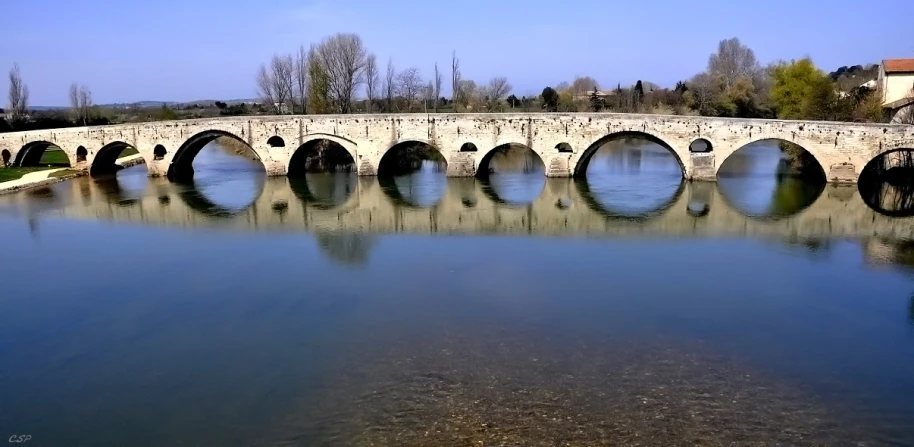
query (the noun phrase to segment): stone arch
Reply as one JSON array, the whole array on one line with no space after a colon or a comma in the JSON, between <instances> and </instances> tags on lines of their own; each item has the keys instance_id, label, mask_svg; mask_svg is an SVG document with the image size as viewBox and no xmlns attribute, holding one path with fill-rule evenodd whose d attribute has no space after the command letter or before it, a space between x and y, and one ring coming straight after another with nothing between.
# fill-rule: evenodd
<instances>
[{"instance_id":1,"label":"stone arch","mask_svg":"<svg viewBox=\"0 0 914 447\"><path fill-rule=\"evenodd\" d=\"M267 140L267 144L271 147L275 148L278 147L285 147L285 142L282 137L281 137L277 135L271 137Z\"/></svg>"},{"instance_id":2,"label":"stone arch","mask_svg":"<svg viewBox=\"0 0 914 447\"><path fill-rule=\"evenodd\" d=\"M673 146L662 139L650 133L638 131L624 131L620 132L615 132L604 136L592 143L587 149L583 151L575 164L572 177L581 178L585 176L590 162L597 151L605 144L611 140L628 137L635 137L642 138L664 147L672 153L680 167L684 179L687 174L685 166L679 154L674 150Z\"/></svg>"},{"instance_id":3,"label":"stone arch","mask_svg":"<svg viewBox=\"0 0 914 447\"><path fill-rule=\"evenodd\" d=\"M822 164L821 159L812 151L808 148L813 146L807 142L803 141L792 141L775 136L762 135L751 138L744 139L733 144L730 148L729 152L723 154L720 161L716 163L715 170L715 178L719 178L721 169L727 161L734 154L750 145L765 141L783 141L794 145L802 149L803 153L806 154L814 160L824 179L826 178L826 166Z\"/></svg>"},{"instance_id":4,"label":"stone arch","mask_svg":"<svg viewBox=\"0 0 914 447\"><path fill-rule=\"evenodd\" d=\"M84 162L87 160L88 153L87 149L83 146L79 146L76 151L76 159L77 163Z\"/></svg>"},{"instance_id":5,"label":"stone arch","mask_svg":"<svg viewBox=\"0 0 914 447\"><path fill-rule=\"evenodd\" d=\"M324 180L331 182L329 185L312 184L308 177L287 177L289 187L296 198L303 203L305 207L323 211L334 210L340 213L345 213L357 206L358 198L359 178L354 175L343 177L336 177ZM343 195L343 200L339 200L339 195ZM334 194L338 192L342 194Z\"/></svg>"},{"instance_id":6,"label":"stone arch","mask_svg":"<svg viewBox=\"0 0 914 447\"><path fill-rule=\"evenodd\" d=\"M689 148L689 152L694 153L708 153L713 152L713 147L712 143L708 140L704 138L698 138L690 143Z\"/></svg>"},{"instance_id":7,"label":"stone arch","mask_svg":"<svg viewBox=\"0 0 914 447\"><path fill-rule=\"evenodd\" d=\"M305 136L302 140L301 144L293 151L289 155L289 157L286 161L286 165L291 172L293 161L298 153L304 149L307 150L310 145L320 140L326 140L337 144L347 151L355 164L356 172L358 169L357 144L352 141L335 135L316 133Z\"/></svg>"},{"instance_id":8,"label":"stone arch","mask_svg":"<svg viewBox=\"0 0 914 447\"><path fill-rule=\"evenodd\" d=\"M120 141L115 141L107 144L97 151L93 159L89 171L91 176L107 175L115 173L122 168L116 162L121 153L128 148L135 148L128 143Z\"/></svg>"},{"instance_id":9,"label":"stone arch","mask_svg":"<svg viewBox=\"0 0 914 447\"><path fill-rule=\"evenodd\" d=\"M193 160L202 148L217 138L222 137L226 137L231 138L243 143L254 153L258 161L262 164L265 157L243 139L232 133L225 131L213 129L199 132L186 140L174 154L171 163L168 168L167 176L171 181L179 180L184 181L192 179L194 171L193 168Z\"/></svg>"},{"instance_id":10,"label":"stone arch","mask_svg":"<svg viewBox=\"0 0 914 447\"><path fill-rule=\"evenodd\" d=\"M42 157L47 149L52 146L56 146L55 144L45 140L40 140L26 143L18 152L13 163L13 166L20 167L38 166L40 164ZM65 150L63 151L67 158L67 162L69 166L74 165L73 160L70 159L70 156Z\"/></svg>"},{"instance_id":11,"label":"stone arch","mask_svg":"<svg viewBox=\"0 0 914 447\"><path fill-rule=\"evenodd\" d=\"M10 163L11 158L11 154L9 150L5 149L3 149L0 153L0 162L2 162L3 166L8 166Z\"/></svg>"},{"instance_id":12,"label":"stone arch","mask_svg":"<svg viewBox=\"0 0 914 447\"><path fill-rule=\"evenodd\" d=\"M410 139L401 141L387 149L381 157L378 163L377 170L379 176L395 175L409 164L413 164L423 156L427 156L443 167L445 173L448 163L443 152L437 146L426 140L418 139ZM410 148L421 145L422 149L415 151L411 151Z\"/></svg>"},{"instance_id":13,"label":"stone arch","mask_svg":"<svg viewBox=\"0 0 914 447\"><path fill-rule=\"evenodd\" d=\"M570 144L563 142L556 145L555 148L559 153L574 153L573 149Z\"/></svg>"},{"instance_id":14,"label":"stone arch","mask_svg":"<svg viewBox=\"0 0 914 447\"><path fill-rule=\"evenodd\" d=\"M153 152L153 160L163 160L167 154L167 150L163 145L159 144L158 144L154 147Z\"/></svg>"},{"instance_id":15,"label":"stone arch","mask_svg":"<svg viewBox=\"0 0 914 447\"><path fill-rule=\"evenodd\" d=\"M481 157L478 158L476 169L476 176L482 178L488 177L491 174L490 169L490 163L494 156L501 151L505 151L514 148L520 148L525 149L536 156L536 157L545 168L545 161L541 155L525 144L512 142L507 142L491 148Z\"/></svg>"}]
</instances>

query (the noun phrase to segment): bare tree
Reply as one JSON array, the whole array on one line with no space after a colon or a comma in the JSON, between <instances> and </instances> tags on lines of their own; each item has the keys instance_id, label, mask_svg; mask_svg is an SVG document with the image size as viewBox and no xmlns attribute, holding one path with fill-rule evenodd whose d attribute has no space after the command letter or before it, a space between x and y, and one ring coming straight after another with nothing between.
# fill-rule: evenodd
<instances>
[{"instance_id":1,"label":"bare tree","mask_svg":"<svg viewBox=\"0 0 914 447\"><path fill-rule=\"evenodd\" d=\"M292 103L294 98L295 70L295 64L291 55L280 56L275 54L271 61L271 67L273 75L273 87L277 102L280 114L285 113L286 105Z\"/></svg>"},{"instance_id":2,"label":"bare tree","mask_svg":"<svg viewBox=\"0 0 914 447\"><path fill-rule=\"evenodd\" d=\"M436 61L434 69L434 109L435 113L438 113L439 99L441 96L442 76Z\"/></svg>"},{"instance_id":3,"label":"bare tree","mask_svg":"<svg viewBox=\"0 0 914 447\"><path fill-rule=\"evenodd\" d=\"M709 59L707 72L713 76L719 76L724 85L725 90L729 90L736 82L739 78L755 78L761 69L752 49L742 45L738 38L733 38L720 41L717 53L711 55Z\"/></svg>"},{"instance_id":4,"label":"bare tree","mask_svg":"<svg viewBox=\"0 0 914 447\"><path fill-rule=\"evenodd\" d=\"M309 53L302 44L295 57L294 69L295 87L294 92L295 98L294 102L297 103L300 113L307 114L307 94L309 78Z\"/></svg>"},{"instance_id":5,"label":"bare tree","mask_svg":"<svg viewBox=\"0 0 914 447\"><path fill-rule=\"evenodd\" d=\"M486 89L486 93L489 98L489 101L495 106L499 105L500 101L509 94L512 88L506 77L493 77L490 81Z\"/></svg>"},{"instance_id":6,"label":"bare tree","mask_svg":"<svg viewBox=\"0 0 914 447\"><path fill-rule=\"evenodd\" d=\"M574 96L579 96L588 94L594 91L599 89L598 83L592 77L586 76L581 77L577 77L572 83L569 89Z\"/></svg>"},{"instance_id":7,"label":"bare tree","mask_svg":"<svg viewBox=\"0 0 914 447\"><path fill-rule=\"evenodd\" d=\"M275 113L277 110L277 102L273 87L274 84L272 75L268 71L265 64L261 64L257 76L257 80L258 96L262 103Z\"/></svg>"},{"instance_id":8,"label":"bare tree","mask_svg":"<svg viewBox=\"0 0 914 447\"><path fill-rule=\"evenodd\" d=\"M459 66L459 60L456 56L456 50L452 54L452 101L454 104L454 111L457 112L457 105L461 103L462 101L460 97L461 95L460 89L461 83L461 74Z\"/></svg>"},{"instance_id":9,"label":"bare tree","mask_svg":"<svg viewBox=\"0 0 914 447\"><path fill-rule=\"evenodd\" d=\"M391 58L389 60L386 72L385 85L387 109L387 112L392 112L394 109L393 102L395 93L397 88L396 83L396 72Z\"/></svg>"},{"instance_id":10,"label":"bare tree","mask_svg":"<svg viewBox=\"0 0 914 447\"><path fill-rule=\"evenodd\" d=\"M370 114L372 111L373 103L378 92L377 92L379 81L379 75L376 58L375 54L370 54L367 59L365 67L365 73L366 91L368 98L368 105L367 110Z\"/></svg>"},{"instance_id":11,"label":"bare tree","mask_svg":"<svg viewBox=\"0 0 914 447\"><path fill-rule=\"evenodd\" d=\"M18 64L14 64L13 68L9 71L9 77L10 83L8 100L9 99L8 113L10 122L18 122L25 119L27 112L29 93L28 86L24 84Z\"/></svg>"},{"instance_id":12,"label":"bare tree","mask_svg":"<svg viewBox=\"0 0 914 447\"><path fill-rule=\"evenodd\" d=\"M423 89L423 83L419 69L415 67L411 67L398 74L396 83L398 95L404 98L407 104L407 112L412 111L412 104L418 101Z\"/></svg>"},{"instance_id":13,"label":"bare tree","mask_svg":"<svg viewBox=\"0 0 914 447\"><path fill-rule=\"evenodd\" d=\"M274 55L271 60L269 71L265 65L261 66L257 76L258 92L261 100L272 112L280 114L285 113L286 107L294 101L294 86L297 82L295 78L296 64L291 55L282 56Z\"/></svg>"},{"instance_id":14,"label":"bare tree","mask_svg":"<svg viewBox=\"0 0 914 447\"><path fill-rule=\"evenodd\" d=\"M434 82L430 80L423 90L424 100L424 104L425 112L427 113L430 106L434 107L436 106L435 95L435 89Z\"/></svg>"},{"instance_id":15,"label":"bare tree","mask_svg":"<svg viewBox=\"0 0 914 447\"><path fill-rule=\"evenodd\" d=\"M477 84L472 80L460 80L457 88L459 93L457 97L457 103L465 109L476 104L479 98Z\"/></svg>"},{"instance_id":16,"label":"bare tree","mask_svg":"<svg viewBox=\"0 0 914 447\"><path fill-rule=\"evenodd\" d=\"M688 90L686 94L693 103L693 108L703 115L710 114L712 110L712 105L719 91L715 77L707 73L700 73L687 82Z\"/></svg>"},{"instance_id":17,"label":"bare tree","mask_svg":"<svg viewBox=\"0 0 914 447\"><path fill-rule=\"evenodd\" d=\"M74 120L77 123L81 123L84 125L88 125L91 117L92 99L91 92L87 86L83 85L81 86L74 82L70 87L69 94L70 103L73 110Z\"/></svg>"},{"instance_id":18,"label":"bare tree","mask_svg":"<svg viewBox=\"0 0 914 447\"><path fill-rule=\"evenodd\" d=\"M362 82L367 58L367 51L359 35L341 33L327 39L319 45L318 50L321 60L328 75L330 95L337 111L341 113L350 113L353 96L356 87Z\"/></svg>"}]
</instances>

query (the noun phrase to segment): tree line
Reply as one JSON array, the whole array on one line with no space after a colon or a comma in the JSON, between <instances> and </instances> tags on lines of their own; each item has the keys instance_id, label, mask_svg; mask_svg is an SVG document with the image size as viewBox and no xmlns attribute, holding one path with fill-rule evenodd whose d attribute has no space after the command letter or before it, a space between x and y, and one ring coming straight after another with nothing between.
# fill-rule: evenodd
<instances>
[{"instance_id":1,"label":"tree line","mask_svg":"<svg viewBox=\"0 0 914 447\"><path fill-rule=\"evenodd\" d=\"M101 124L116 122L193 118L216 115L366 113L498 112L509 111L646 113L751 118L772 118L878 122L884 120L880 92L860 85L875 71L861 67L843 67L828 75L808 58L790 61L779 61L763 66L750 48L733 38L720 41L717 50L710 55L705 70L667 89L639 79L634 85L603 90L592 76L580 76L572 81L544 87L541 94L517 97L507 77L495 76L485 83L463 78L457 53L452 53L448 74L435 62L427 80L417 66L398 69L391 58L383 68L358 34L340 33L308 46L302 45L291 54L277 54L260 66L255 79L259 102L252 104L227 104L221 101L208 106L194 105L175 110L164 103L161 108L129 108L113 111L93 106L91 89L74 82L69 91L70 113L28 111L29 92L17 64L9 72L9 98L4 120L0 121L0 131ZM450 97L444 97L442 90L446 75L450 80Z\"/></svg>"}]
</instances>

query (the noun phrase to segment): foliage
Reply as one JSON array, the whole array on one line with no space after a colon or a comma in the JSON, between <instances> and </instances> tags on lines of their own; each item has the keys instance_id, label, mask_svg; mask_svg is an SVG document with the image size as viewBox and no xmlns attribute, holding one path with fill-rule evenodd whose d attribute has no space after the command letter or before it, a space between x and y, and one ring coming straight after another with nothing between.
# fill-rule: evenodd
<instances>
[{"instance_id":1,"label":"foliage","mask_svg":"<svg viewBox=\"0 0 914 447\"><path fill-rule=\"evenodd\" d=\"M308 75L310 82L307 91L307 109L310 114L325 114L331 112L331 105L329 89L329 75L317 58L312 55L308 60Z\"/></svg>"},{"instance_id":2,"label":"foliage","mask_svg":"<svg viewBox=\"0 0 914 447\"><path fill-rule=\"evenodd\" d=\"M156 112L155 119L160 121L171 120L175 120L180 119L178 115L175 111L171 109L164 103L161 108Z\"/></svg>"},{"instance_id":3,"label":"foliage","mask_svg":"<svg viewBox=\"0 0 914 447\"><path fill-rule=\"evenodd\" d=\"M508 96L506 100L509 106L513 107L512 108L521 106L522 104L521 100L517 98L513 93L512 95Z\"/></svg>"},{"instance_id":4,"label":"foliage","mask_svg":"<svg viewBox=\"0 0 914 447\"><path fill-rule=\"evenodd\" d=\"M557 111L558 107L559 99L559 95L557 91L551 87L545 87L541 94L544 109L548 112L553 112Z\"/></svg>"},{"instance_id":5,"label":"foliage","mask_svg":"<svg viewBox=\"0 0 914 447\"><path fill-rule=\"evenodd\" d=\"M599 112L606 108L605 100L602 96L598 95L598 91L596 87L595 87L589 98L590 106L591 111L595 112Z\"/></svg>"},{"instance_id":6,"label":"foliage","mask_svg":"<svg viewBox=\"0 0 914 447\"><path fill-rule=\"evenodd\" d=\"M786 119L805 119L824 120L844 118L849 120L854 111L853 103L846 100L839 100L834 83L828 76L814 65L811 59L805 58L798 61L793 61L789 63L780 63L773 67L772 72L774 83L771 92L771 98L775 105L778 117Z\"/></svg>"}]
</instances>

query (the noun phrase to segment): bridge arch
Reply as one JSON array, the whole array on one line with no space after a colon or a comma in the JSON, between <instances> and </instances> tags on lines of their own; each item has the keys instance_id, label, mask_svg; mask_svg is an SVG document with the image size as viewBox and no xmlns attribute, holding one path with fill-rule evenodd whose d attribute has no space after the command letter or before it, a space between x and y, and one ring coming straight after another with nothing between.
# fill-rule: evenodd
<instances>
[{"instance_id":1,"label":"bridge arch","mask_svg":"<svg viewBox=\"0 0 914 447\"><path fill-rule=\"evenodd\" d=\"M266 180L261 176L260 181L256 182L258 186L253 197L247 204L237 208L228 207L215 202L191 179L188 183L174 184L179 198L187 207L204 217L216 220L225 220L246 213L252 208L257 206L258 201L264 192Z\"/></svg>"},{"instance_id":2,"label":"bridge arch","mask_svg":"<svg viewBox=\"0 0 914 447\"><path fill-rule=\"evenodd\" d=\"M76 159L77 163L85 162L86 161L88 156L88 152L86 148L85 147L80 145L77 149L76 152Z\"/></svg>"},{"instance_id":3,"label":"bridge arch","mask_svg":"<svg viewBox=\"0 0 914 447\"><path fill-rule=\"evenodd\" d=\"M11 154L9 150L5 149L4 148L0 154L0 163L1 161L3 166L7 166L10 164L11 158Z\"/></svg>"},{"instance_id":4,"label":"bridge arch","mask_svg":"<svg viewBox=\"0 0 914 447\"><path fill-rule=\"evenodd\" d=\"M46 140L38 140L23 145L16 155L13 166L18 167L22 167L39 166L42 158L48 148L58 146ZM62 148L60 148L65 155L69 166L74 166L75 162L71 159L69 154Z\"/></svg>"},{"instance_id":5,"label":"bridge arch","mask_svg":"<svg viewBox=\"0 0 914 447\"><path fill-rule=\"evenodd\" d=\"M128 149L137 149L124 141L115 141L107 144L97 151L93 159L89 170L90 176L108 175L116 173L121 167L115 164L122 152ZM79 149L76 154L79 155Z\"/></svg>"},{"instance_id":6,"label":"bridge arch","mask_svg":"<svg viewBox=\"0 0 914 447\"><path fill-rule=\"evenodd\" d=\"M257 161L263 164L264 156L251 146L243 139L232 133L220 130L213 129L199 132L185 141L174 154L171 163L168 168L167 177L173 181L185 181L193 178L193 160L202 149L203 147L220 137L224 137L231 138L242 143L255 154Z\"/></svg>"},{"instance_id":7,"label":"bridge arch","mask_svg":"<svg viewBox=\"0 0 914 447\"><path fill-rule=\"evenodd\" d=\"M775 136L761 135L753 138L749 138L738 141L730 146L729 151L723 152L716 152L723 157L716 162L715 175L718 179L721 175L721 170L734 154L752 145L764 142L780 143L781 142L787 143L801 150L796 156L801 157L805 160L810 161L814 161L819 172L813 173L816 175L821 174L822 179L826 179L826 166L822 164L821 159L815 155L815 153L808 148L814 146L804 141L791 141ZM725 169L724 175L728 174Z\"/></svg>"},{"instance_id":8,"label":"bridge arch","mask_svg":"<svg viewBox=\"0 0 914 447\"><path fill-rule=\"evenodd\" d=\"M534 150L525 144L513 142L507 142L493 147L480 157L478 159L476 169L476 176L480 178L487 178L492 172L491 164L493 159L499 154L503 154L513 150L521 150L527 153L533 154L539 165L545 167L545 160ZM532 170L536 167L525 162L523 169L525 173ZM534 160L532 164L538 164Z\"/></svg>"},{"instance_id":9,"label":"bridge arch","mask_svg":"<svg viewBox=\"0 0 914 447\"><path fill-rule=\"evenodd\" d=\"M684 164L679 154L674 150L673 146L662 139L650 133L638 131L623 131L611 133L602 137L591 144L587 149L583 151L575 164L573 175L574 178L580 178L585 177L590 163L597 151L607 143L613 140L629 137L634 137L644 139L663 147L667 149L675 158L681 170L684 179L687 172Z\"/></svg>"},{"instance_id":10,"label":"bridge arch","mask_svg":"<svg viewBox=\"0 0 914 447\"><path fill-rule=\"evenodd\" d=\"M428 160L432 161L438 165L442 172L446 172L448 163L442 151L430 141L419 139L411 139L401 141L387 149L379 160L377 170L378 176L389 176L402 174L417 170L423 160Z\"/></svg>"},{"instance_id":11,"label":"bridge arch","mask_svg":"<svg viewBox=\"0 0 914 447\"><path fill-rule=\"evenodd\" d=\"M302 142L295 150L290 153L289 157L286 161L286 166L288 166L288 175L295 175L301 172L296 170L303 164L298 161L303 161L300 157L307 157L308 151L312 150L314 144L322 140L328 141L342 148L347 152L353 163L353 167L358 171L357 144L350 140L335 135L319 133L306 135L302 140Z\"/></svg>"}]
</instances>

